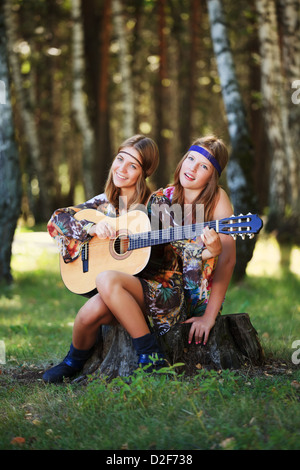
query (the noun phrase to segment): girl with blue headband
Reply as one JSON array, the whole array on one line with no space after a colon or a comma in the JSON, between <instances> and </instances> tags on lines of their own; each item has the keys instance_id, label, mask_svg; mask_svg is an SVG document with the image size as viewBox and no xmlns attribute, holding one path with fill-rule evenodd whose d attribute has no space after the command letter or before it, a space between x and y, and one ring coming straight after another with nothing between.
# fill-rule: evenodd
<instances>
[{"instance_id":1,"label":"girl with blue headband","mask_svg":"<svg viewBox=\"0 0 300 470\"><path fill-rule=\"evenodd\" d=\"M222 307L225 296L235 265L236 257L235 242L233 238L227 235L212 233L210 243L213 243L212 236L216 237L214 244L221 240L222 250L220 256L205 260L205 237L203 247L199 238L187 241L173 243L181 255L183 260L183 273L188 319L184 322L192 324L189 335L189 343L194 338L195 342L206 344L211 330ZM193 211L192 218L195 218L196 208L200 206L204 208L204 220L208 221L231 217L233 209L228 196L219 184L219 178L228 161L228 151L223 141L212 135L200 138L195 141L180 161L175 171L174 178L174 183L164 190L164 194L168 197L172 204L191 205ZM195 243L198 243L199 249L195 251Z\"/></svg>"}]
</instances>

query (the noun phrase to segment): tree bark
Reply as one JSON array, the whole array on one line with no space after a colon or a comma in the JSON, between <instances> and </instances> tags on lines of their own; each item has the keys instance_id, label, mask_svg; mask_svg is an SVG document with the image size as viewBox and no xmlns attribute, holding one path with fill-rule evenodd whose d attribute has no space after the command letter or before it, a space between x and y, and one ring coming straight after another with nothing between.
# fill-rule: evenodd
<instances>
[{"instance_id":1,"label":"tree bark","mask_svg":"<svg viewBox=\"0 0 300 470\"><path fill-rule=\"evenodd\" d=\"M2 2L0 5L0 71L2 94L1 92L0 111L0 197L1 203L0 228L1 247L0 248L0 281L8 283L12 281L11 266L10 267L12 242L18 218L20 214L21 196L21 184L18 149L15 141L13 117L12 111L10 89L10 81L8 63L8 55L6 30L4 20L4 7Z\"/></svg>"},{"instance_id":2,"label":"tree bark","mask_svg":"<svg viewBox=\"0 0 300 470\"><path fill-rule=\"evenodd\" d=\"M274 0L256 0L256 7L258 14L258 26L260 43L261 65L261 88L263 103L264 116L272 158L271 163L269 191L270 216L277 221L284 218L287 196L287 179L288 159L287 157L290 153L290 145L285 139L284 124L282 117L282 107L286 107L283 97L283 90L279 43L275 6Z\"/></svg>"},{"instance_id":3,"label":"tree bark","mask_svg":"<svg viewBox=\"0 0 300 470\"><path fill-rule=\"evenodd\" d=\"M77 125L81 133L83 142L83 179L86 198L90 198L95 195L96 191L94 187L92 175L93 175L93 162L95 158L95 137L94 130L91 124L87 110L84 85L85 75L84 42L84 38L82 21L81 0L72 0L73 37L73 109Z\"/></svg>"},{"instance_id":4,"label":"tree bark","mask_svg":"<svg viewBox=\"0 0 300 470\"><path fill-rule=\"evenodd\" d=\"M251 322L248 313L236 314L220 315L217 319L215 325L211 331L209 339L206 346L199 346L194 343L188 344L188 336L190 328L189 324L175 325L167 334L157 338L169 364L182 364L177 370L188 375L194 375L200 368L217 370L228 369L240 369L251 366L261 366L264 362L264 352L260 344L257 333ZM128 333L120 326L102 327L95 347L94 354L84 367L82 376L77 380L82 380L86 375L103 376L112 379L118 376L130 376L137 367L137 356Z\"/></svg>"},{"instance_id":5,"label":"tree bark","mask_svg":"<svg viewBox=\"0 0 300 470\"><path fill-rule=\"evenodd\" d=\"M121 82L123 113L122 127L123 129L123 139L127 139L135 133L135 120L134 97L132 82L132 75L128 42L126 35L126 27L123 15L122 5L120 0L112 0L112 11L115 28L114 32L118 42L119 67L121 76Z\"/></svg>"},{"instance_id":6,"label":"tree bark","mask_svg":"<svg viewBox=\"0 0 300 470\"><path fill-rule=\"evenodd\" d=\"M81 3L83 19L86 70L85 71L85 88L89 97L89 103L88 110L95 137L96 154L93 157L92 175L95 194L101 193L106 182L109 165L109 159L112 154L111 149L110 102L111 104L110 95L110 51L112 24L111 13L111 0L105 0L99 3L99 0L86 0Z\"/></svg>"},{"instance_id":7,"label":"tree bark","mask_svg":"<svg viewBox=\"0 0 300 470\"><path fill-rule=\"evenodd\" d=\"M167 58L166 22L166 0L158 0L158 27L159 49L159 64L158 79L155 98L156 116L156 140L160 153L161 157L158 169L155 176L158 187L163 187L171 179L170 170L172 173L170 158L170 136L168 133L169 127L169 119L170 97Z\"/></svg>"},{"instance_id":8,"label":"tree bark","mask_svg":"<svg viewBox=\"0 0 300 470\"><path fill-rule=\"evenodd\" d=\"M40 206L40 215L43 220L47 220L50 212L50 206L47 191L47 186L45 180L42 163L40 143L34 110L34 106L31 99L32 95L23 85L21 73L21 69L17 53L15 47L17 43L17 29L15 15L12 9L11 1L6 0L4 3L4 14L7 38L7 45L9 62L16 95L20 109L20 114L22 118L22 122L24 129L24 135L35 175L38 181Z\"/></svg>"},{"instance_id":9,"label":"tree bark","mask_svg":"<svg viewBox=\"0 0 300 470\"><path fill-rule=\"evenodd\" d=\"M226 24L225 14L220 0L207 0L208 8L214 52L216 57L222 90L222 94L228 122L228 128L231 144L231 153L229 162L227 168L227 181L236 216L240 213L245 214L257 211L257 199L254 192L253 178L252 169L254 161L253 150L247 123L245 111L237 80L233 58L230 46ZM255 237L245 243L237 242L237 261L233 277L240 280L244 277L247 265L252 257L254 248L256 241Z\"/></svg>"},{"instance_id":10,"label":"tree bark","mask_svg":"<svg viewBox=\"0 0 300 470\"><path fill-rule=\"evenodd\" d=\"M280 21L281 39L281 58L284 81L284 86L286 105L283 109L284 113L284 124L285 132L288 134L287 139L290 144L290 154L288 160L289 169L288 188L288 196L293 215L300 219L299 196L300 198L300 158L299 154L300 134L300 106L294 103L292 98L293 88L293 84L298 82L298 89L300 85L300 29L299 25L300 21L300 5L298 0L279 0L279 11L278 16Z\"/></svg>"},{"instance_id":11,"label":"tree bark","mask_svg":"<svg viewBox=\"0 0 300 470\"><path fill-rule=\"evenodd\" d=\"M177 325L168 333L162 338L167 356L171 364L184 363L184 370L187 375L192 375L200 368L220 370L223 369L242 369L243 367L263 365L264 359L264 353L259 341L257 333L251 322L248 313L241 313L239 314L233 314L221 315L217 318L216 323L210 333L209 340L205 346L196 345L194 342L188 345L188 337L190 325Z\"/></svg>"}]
</instances>

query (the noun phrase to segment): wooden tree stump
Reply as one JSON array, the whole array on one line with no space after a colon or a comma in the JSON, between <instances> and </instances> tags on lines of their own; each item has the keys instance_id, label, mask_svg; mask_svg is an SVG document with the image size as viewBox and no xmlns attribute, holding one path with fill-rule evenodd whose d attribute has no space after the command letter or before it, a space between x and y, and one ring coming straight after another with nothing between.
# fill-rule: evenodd
<instances>
[{"instance_id":1,"label":"wooden tree stump","mask_svg":"<svg viewBox=\"0 0 300 470\"><path fill-rule=\"evenodd\" d=\"M176 325L162 340L166 355L172 364L180 362L185 363L184 370L187 375L192 375L200 368L220 370L225 369L240 369L246 366L253 365L257 366L263 364L264 360L264 353L259 341L257 333L251 322L248 313L220 315L217 319L215 325L211 331L207 345L197 345L193 342L188 345L189 324L181 325Z\"/></svg>"},{"instance_id":2,"label":"wooden tree stump","mask_svg":"<svg viewBox=\"0 0 300 470\"><path fill-rule=\"evenodd\" d=\"M221 315L217 318L216 323L210 333L209 339L206 345L196 345L193 341L189 346L188 342L189 324L179 324L175 326L166 334L158 339L167 359L170 364L185 363L177 370L193 376L199 368L220 370L225 369L240 369L251 365L258 366L264 363L264 353L259 341L258 334L253 326L247 313ZM137 357L130 336L119 324L113 327L102 327L93 355L82 370L84 375L94 374L104 376L110 379L119 376L130 376L137 366Z\"/></svg>"}]
</instances>

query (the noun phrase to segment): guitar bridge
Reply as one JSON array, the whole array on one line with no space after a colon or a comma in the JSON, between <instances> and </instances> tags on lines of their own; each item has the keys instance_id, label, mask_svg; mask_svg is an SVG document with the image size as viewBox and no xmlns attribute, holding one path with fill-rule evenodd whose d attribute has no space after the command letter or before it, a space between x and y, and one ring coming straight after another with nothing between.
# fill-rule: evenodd
<instances>
[{"instance_id":1,"label":"guitar bridge","mask_svg":"<svg viewBox=\"0 0 300 470\"><path fill-rule=\"evenodd\" d=\"M83 273L84 273L88 272L89 268L88 257L89 256L88 243L85 243L82 248L81 252L82 266Z\"/></svg>"}]
</instances>

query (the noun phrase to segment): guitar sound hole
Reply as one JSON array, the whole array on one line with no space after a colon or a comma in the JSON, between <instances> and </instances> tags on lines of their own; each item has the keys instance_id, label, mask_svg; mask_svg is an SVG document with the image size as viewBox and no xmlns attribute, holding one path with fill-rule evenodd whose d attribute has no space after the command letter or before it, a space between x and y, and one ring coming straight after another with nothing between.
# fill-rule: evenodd
<instances>
[{"instance_id":1,"label":"guitar sound hole","mask_svg":"<svg viewBox=\"0 0 300 470\"><path fill-rule=\"evenodd\" d=\"M120 255L124 255L127 251L129 243L129 240L127 236L125 235L121 235L116 238L114 242L114 250L116 254Z\"/></svg>"}]
</instances>

